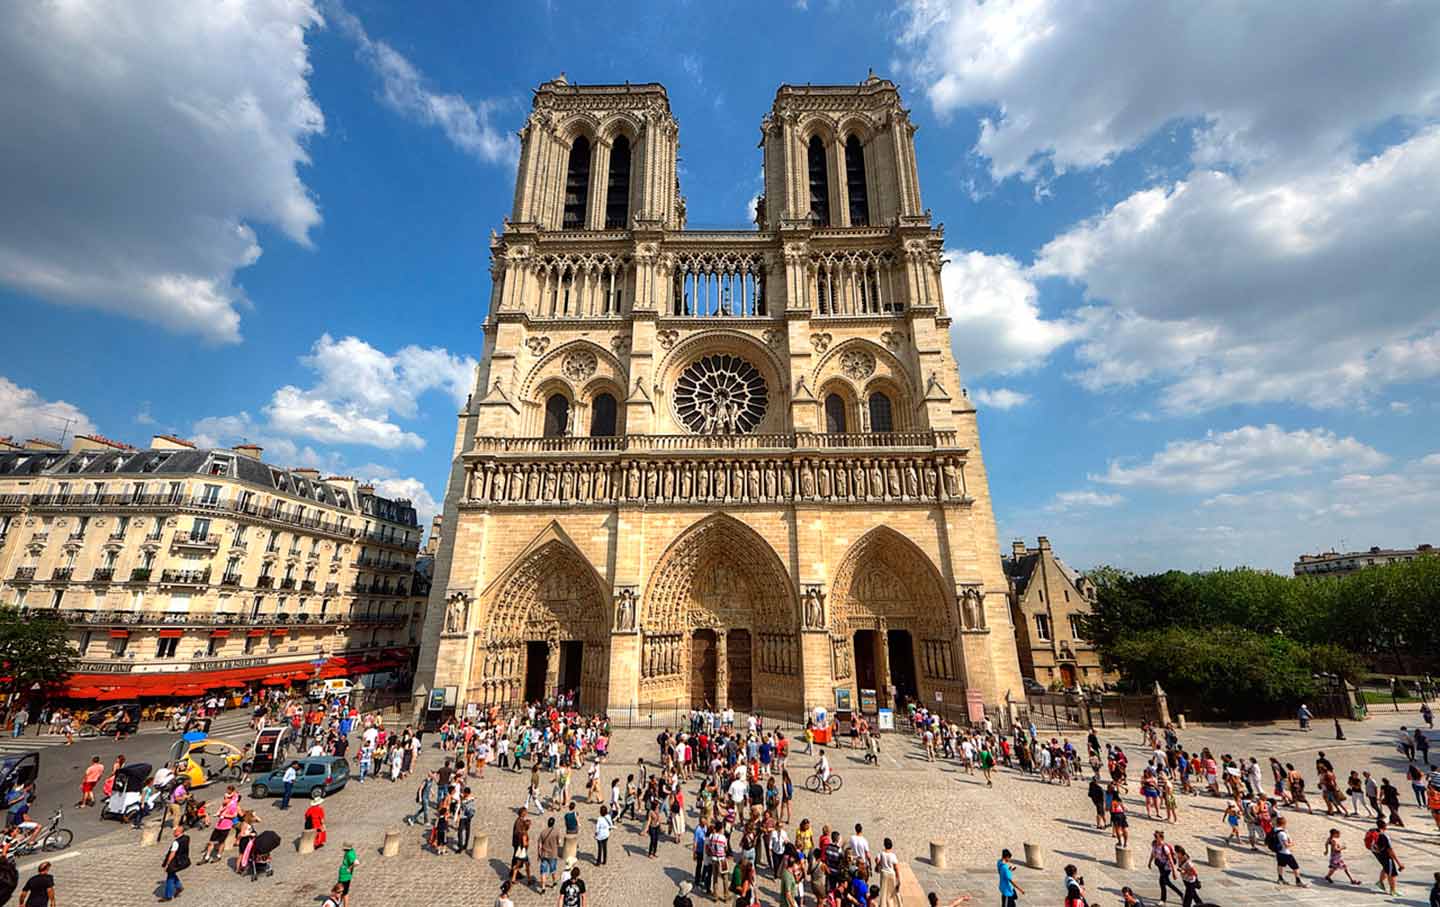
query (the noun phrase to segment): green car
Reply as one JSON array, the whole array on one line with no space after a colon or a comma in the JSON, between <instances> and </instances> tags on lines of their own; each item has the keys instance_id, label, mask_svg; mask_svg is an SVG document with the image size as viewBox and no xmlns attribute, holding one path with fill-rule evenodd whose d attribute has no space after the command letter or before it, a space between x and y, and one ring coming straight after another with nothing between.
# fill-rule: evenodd
<instances>
[{"instance_id":1,"label":"green car","mask_svg":"<svg viewBox=\"0 0 1440 907\"><path fill-rule=\"evenodd\" d=\"M309 798L316 792L328 796L344 787L350 775L350 768L345 758L333 756L303 757L291 761L299 763L292 794L296 798ZM251 790L252 796L258 799L283 795L285 770L290 766L288 762L273 771L254 779Z\"/></svg>"}]
</instances>

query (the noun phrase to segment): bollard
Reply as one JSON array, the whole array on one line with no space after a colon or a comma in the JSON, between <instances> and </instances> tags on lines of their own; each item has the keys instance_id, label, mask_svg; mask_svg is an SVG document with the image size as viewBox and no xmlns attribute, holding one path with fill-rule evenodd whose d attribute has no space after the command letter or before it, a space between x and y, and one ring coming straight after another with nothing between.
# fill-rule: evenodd
<instances>
[{"instance_id":1,"label":"bollard","mask_svg":"<svg viewBox=\"0 0 1440 907\"><path fill-rule=\"evenodd\" d=\"M470 852L470 856L476 860L485 860L488 856L488 835L483 833L472 835L472 840Z\"/></svg>"},{"instance_id":2,"label":"bollard","mask_svg":"<svg viewBox=\"0 0 1440 907\"><path fill-rule=\"evenodd\" d=\"M1227 868L1228 864L1227 856L1225 850L1221 848L1207 845L1207 859L1209 866L1214 868L1223 869Z\"/></svg>"},{"instance_id":3,"label":"bollard","mask_svg":"<svg viewBox=\"0 0 1440 907\"><path fill-rule=\"evenodd\" d=\"M146 824L142 827L142 831L140 841L140 846L153 846L158 844L162 825L158 822L153 824Z\"/></svg>"},{"instance_id":4,"label":"bollard","mask_svg":"<svg viewBox=\"0 0 1440 907\"><path fill-rule=\"evenodd\" d=\"M1032 869L1044 869L1044 861L1043 852L1040 846L1032 843L1027 842L1023 844L1025 855L1025 865Z\"/></svg>"},{"instance_id":5,"label":"bollard","mask_svg":"<svg viewBox=\"0 0 1440 907\"><path fill-rule=\"evenodd\" d=\"M1186 721L1183 712L1177 716L1178 726L1179 730L1186 730Z\"/></svg>"},{"instance_id":6,"label":"bollard","mask_svg":"<svg viewBox=\"0 0 1440 907\"><path fill-rule=\"evenodd\" d=\"M1131 852L1128 847L1117 846L1115 848L1115 864L1118 869L1133 869L1133 858Z\"/></svg>"},{"instance_id":7,"label":"bollard","mask_svg":"<svg viewBox=\"0 0 1440 907\"><path fill-rule=\"evenodd\" d=\"M578 858L578 841L579 835L576 833L566 833L563 840L560 857L562 862L569 863L575 862Z\"/></svg>"},{"instance_id":8,"label":"bollard","mask_svg":"<svg viewBox=\"0 0 1440 907\"><path fill-rule=\"evenodd\" d=\"M945 847L944 842L929 841L930 859L931 864L934 868L944 870L947 866Z\"/></svg>"},{"instance_id":9,"label":"bollard","mask_svg":"<svg viewBox=\"0 0 1440 907\"><path fill-rule=\"evenodd\" d=\"M315 841L317 833L317 829L311 828L303 830L298 843L298 853L303 854L312 854L315 850Z\"/></svg>"},{"instance_id":10,"label":"bollard","mask_svg":"<svg viewBox=\"0 0 1440 907\"><path fill-rule=\"evenodd\" d=\"M382 856L389 857L398 855L401 837L401 833L399 829L395 828L390 828L386 830L381 852Z\"/></svg>"}]
</instances>

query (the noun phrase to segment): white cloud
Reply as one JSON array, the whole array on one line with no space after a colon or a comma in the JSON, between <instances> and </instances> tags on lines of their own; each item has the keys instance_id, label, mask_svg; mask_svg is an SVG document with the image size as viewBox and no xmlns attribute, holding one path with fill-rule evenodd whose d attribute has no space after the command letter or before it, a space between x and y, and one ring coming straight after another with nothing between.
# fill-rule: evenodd
<instances>
[{"instance_id":1,"label":"white cloud","mask_svg":"<svg viewBox=\"0 0 1440 907\"><path fill-rule=\"evenodd\" d=\"M381 100L397 113L423 125L438 127L459 150L485 163L510 164L518 158L518 139L493 121L494 114L506 103L493 99L469 100L457 93L439 93L431 90L423 73L408 59L383 40L372 39L358 18L348 11L339 0L334 0L326 7L341 31L357 44L357 56L381 81Z\"/></svg>"},{"instance_id":2,"label":"white cloud","mask_svg":"<svg viewBox=\"0 0 1440 907\"><path fill-rule=\"evenodd\" d=\"M1107 494L1090 490L1074 490L1057 493L1054 499L1045 509L1049 512L1055 513L1115 507L1124 502L1126 498L1117 494Z\"/></svg>"},{"instance_id":3,"label":"white cloud","mask_svg":"<svg viewBox=\"0 0 1440 907\"><path fill-rule=\"evenodd\" d=\"M1089 475L1089 480L1122 487L1144 487L1179 493L1212 493L1225 489L1272 481L1281 478L1307 476L1322 470L1374 469L1387 464L1389 457L1351 437L1341 438L1331 431L1321 428L1286 431L1273 424L1262 426L1246 426L1223 433L1208 432L1203 439L1171 441L1145 463L1131 463L1121 460L1111 460L1105 473Z\"/></svg>"},{"instance_id":4,"label":"white cloud","mask_svg":"<svg viewBox=\"0 0 1440 907\"><path fill-rule=\"evenodd\" d=\"M77 406L63 400L47 401L31 388L21 387L0 375L0 437L12 436L17 444L31 438L58 442L62 433L68 430L70 439L77 434L95 433L96 426Z\"/></svg>"},{"instance_id":5,"label":"white cloud","mask_svg":"<svg viewBox=\"0 0 1440 907\"><path fill-rule=\"evenodd\" d=\"M998 410L1009 410L1026 404L1032 399L1030 394L1003 387L991 389L978 388L973 391L973 397L981 404Z\"/></svg>"},{"instance_id":6,"label":"white cloud","mask_svg":"<svg viewBox=\"0 0 1440 907\"><path fill-rule=\"evenodd\" d=\"M319 380L309 389L288 385L278 388L262 409L266 420L257 424L248 413L200 420L194 430L198 435L235 437L246 432L287 439L303 438L324 443L364 445L390 450L418 450L425 446L424 438L393 423L392 417L413 418L418 415L420 397L435 390L444 394L459 408L471 389L476 362L473 358L456 356L438 347L405 346L391 356L353 336L337 340L324 333L301 361L316 372Z\"/></svg>"},{"instance_id":7,"label":"white cloud","mask_svg":"<svg viewBox=\"0 0 1440 907\"><path fill-rule=\"evenodd\" d=\"M373 484L378 494L391 498L401 498L410 500L416 509L419 525L426 530L433 516L441 511L441 505L429 491L423 482L416 478L399 476L388 470L371 466L362 466L355 469L354 473L360 478Z\"/></svg>"},{"instance_id":8,"label":"white cloud","mask_svg":"<svg viewBox=\"0 0 1440 907\"><path fill-rule=\"evenodd\" d=\"M697 55L690 53L681 54L680 61L683 71L698 85L704 85L703 61Z\"/></svg>"},{"instance_id":9,"label":"white cloud","mask_svg":"<svg viewBox=\"0 0 1440 907\"><path fill-rule=\"evenodd\" d=\"M931 106L943 117L969 107L987 109L975 151L989 159L993 177L1038 177L1047 162L1056 172L1102 165L1177 122L1195 124L1197 161L1294 164L1329 156L1350 145L1357 133L1397 115L1434 115L1440 108L1435 86L1440 79L1440 6L1429 3L1356 4L1340 0L1306 3L1167 4L1142 0L973 2L969 0L911 0L905 6L901 43L904 65L923 82Z\"/></svg>"},{"instance_id":10,"label":"white cloud","mask_svg":"<svg viewBox=\"0 0 1440 907\"><path fill-rule=\"evenodd\" d=\"M1412 408L1412 404L1405 401L1390 401L1388 405L1389 410L1397 414L1407 414L1411 412Z\"/></svg>"},{"instance_id":11,"label":"white cloud","mask_svg":"<svg viewBox=\"0 0 1440 907\"><path fill-rule=\"evenodd\" d=\"M1011 374L1042 366L1051 352L1078 336L1077 326L1068 322L1045 320L1037 305L1038 290L1023 267L1011 257L972 251L947 250L941 277L947 312L952 318L951 333L952 345L961 373L970 377L988 374Z\"/></svg>"},{"instance_id":12,"label":"white cloud","mask_svg":"<svg viewBox=\"0 0 1440 907\"><path fill-rule=\"evenodd\" d=\"M0 283L53 303L99 309L142 319L216 343L239 342L241 312L250 304L234 276L262 254L252 224L270 224L303 246L322 216L299 171L309 161L304 144L324 128L323 116L310 94L306 32L322 20L307 0L266 0L221 4L158 0L135 4L77 0L63 3L0 3L0 171L5 177L5 216L0 221Z\"/></svg>"},{"instance_id":13,"label":"white cloud","mask_svg":"<svg viewBox=\"0 0 1440 907\"><path fill-rule=\"evenodd\" d=\"M1240 177L1216 171L1197 171L1178 184L1139 191L1108 211L1058 236L1041 250L1032 271L1035 277L1062 277L1082 283L1094 307L1081 315L1087 338L1078 351L1083 385L1098 390L1150 381L1161 383L1161 406L1169 412L1195 412L1228 404L1290 401L1319 407L1336 398L1367 397L1389 384L1440 376L1440 310L1434 303L1440 279L1440 127L1430 128L1370 159L1339 162L1285 178Z\"/></svg>"}]
</instances>

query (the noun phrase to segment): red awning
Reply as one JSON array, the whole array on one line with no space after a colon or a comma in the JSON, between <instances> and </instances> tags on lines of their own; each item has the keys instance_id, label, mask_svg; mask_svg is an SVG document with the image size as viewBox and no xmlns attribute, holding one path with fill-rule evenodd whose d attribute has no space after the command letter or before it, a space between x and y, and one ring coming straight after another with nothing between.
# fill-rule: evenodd
<instances>
[{"instance_id":1,"label":"red awning","mask_svg":"<svg viewBox=\"0 0 1440 907\"><path fill-rule=\"evenodd\" d=\"M231 631L228 629L217 629L210 631L210 636L213 638L230 636Z\"/></svg>"},{"instance_id":2,"label":"red awning","mask_svg":"<svg viewBox=\"0 0 1440 907\"><path fill-rule=\"evenodd\" d=\"M121 701L133 698L136 695L129 690L121 688L106 690L99 690L92 698L97 701Z\"/></svg>"},{"instance_id":3,"label":"red awning","mask_svg":"<svg viewBox=\"0 0 1440 907\"><path fill-rule=\"evenodd\" d=\"M261 682L267 686L282 686L290 684L290 680L284 677L267 677Z\"/></svg>"},{"instance_id":4,"label":"red awning","mask_svg":"<svg viewBox=\"0 0 1440 907\"><path fill-rule=\"evenodd\" d=\"M261 637L266 635L267 631L263 629L254 629L247 631L247 637Z\"/></svg>"},{"instance_id":5,"label":"red awning","mask_svg":"<svg viewBox=\"0 0 1440 907\"><path fill-rule=\"evenodd\" d=\"M276 628L271 631L272 636L283 636L288 635L288 628Z\"/></svg>"},{"instance_id":6,"label":"red awning","mask_svg":"<svg viewBox=\"0 0 1440 907\"><path fill-rule=\"evenodd\" d=\"M160 638L179 638L183 636L183 631L179 629L161 629L158 634Z\"/></svg>"},{"instance_id":7,"label":"red awning","mask_svg":"<svg viewBox=\"0 0 1440 907\"><path fill-rule=\"evenodd\" d=\"M109 634L111 638L128 638L130 634L129 630L117 629L112 629Z\"/></svg>"},{"instance_id":8,"label":"red awning","mask_svg":"<svg viewBox=\"0 0 1440 907\"><path fill-rule=\"evenodd\" d=\"M173 691L175 695L200 695L206 693L206 688L202 686L191 684L187 684L176 687Z\"/></svg>"},{"instance_id":9,"label":"red awning","mask_svg":"<svg viewBox=\"0 0 1440 907\"><path fill-rule=\"evenodd\" d=\"M256 665L248 667L206 672L140 673L125 675L101 674L72 674L57 692L57 696L98 701L194 695L209 689L229 687L242 687L267 680L273 681L272 685L286 685L292 680L313 676L313 668L301 663L291 662L283 665ZM184 692L193 688L198 688L198 693Z\"/></svg>"}]
</instances>

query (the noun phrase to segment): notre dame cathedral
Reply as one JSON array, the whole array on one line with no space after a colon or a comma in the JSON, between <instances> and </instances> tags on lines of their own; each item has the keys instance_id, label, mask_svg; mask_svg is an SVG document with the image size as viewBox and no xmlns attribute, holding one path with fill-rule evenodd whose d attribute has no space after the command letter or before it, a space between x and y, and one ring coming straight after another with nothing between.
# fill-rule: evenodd
<instances>
[{"instance_id":1,"label":"notre dame cathedral","mask_svg":"<svg viewBox=\"0 0 1440 907\"><path fill-rule=\"evenodd\" d=\"M587 712L710 705L796 714L814 706L881 708L940 701L971 714L1023 693L974 406L960 387L940 280L943 234L922 204L910 121L895 84L872 75L859 85L781 86L760 125L765 185L753 230L689 230L677 175L678 126L660 84L578 85L561 78L540 85L524 129L512 213L490 246L492 289L476 386L459 419L417 689L450 691L457 706L520 704L565 691Z\"/></svg>"}]
</instances>

